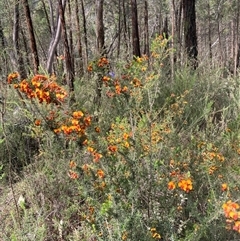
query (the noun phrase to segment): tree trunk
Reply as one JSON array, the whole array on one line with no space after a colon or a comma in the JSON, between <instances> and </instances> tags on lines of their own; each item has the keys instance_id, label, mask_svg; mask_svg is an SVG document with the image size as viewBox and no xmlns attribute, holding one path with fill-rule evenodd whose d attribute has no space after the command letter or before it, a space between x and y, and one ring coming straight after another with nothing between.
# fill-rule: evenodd
<instances>
[{"instance_id":1,"label":"tree trunk","mask_svg":"<svg viewBox=\"0 0 240 241\"><path fill-rule=\"evenodd\" d=\"M50 19L49 20L52 37L54 35L55 31L54 16L53 11L52 0L48 0L50 13Z\"/></svg>"},{"instance_id":2,"label":"tree trunk","mask_svg":"<svg viewBox=\"0 0 240 241\"><path fill-rule=\"evenodd\" d=\"M46 5L44 1L45 0L40 1L42 2L43 10L45 15L49 30L50 33L52 33L52 31L49 17L47 11Z\"/></svg>"},{"instance_id":3,"label":"tree trunk","mask_svg":"<svg viewBox=\"0 0 240 241\"><path fill-rule=\"evenodd\" d=\"M6 46L7 48L7 43L5 38L4 31L1 20L0 21L0 37L1 47L2 53L0 57L1 64L0 69L0 74L6 72L7 74L7 67L6 69L7 65L7 51ZM4 68L4 64L6 65Z\"/></svg>"},{"instance_id":4,"label":"tree trunk","mask_svg":"<svg viewBox=\"0 0 240 241\"><path fill-rule=\"evenodd\" d=\"M163 25L161 31L159 32L160 34L166 36L164 37L168 39L169 37L169 31L168 27L169 29L168 24L168 17L166 16L163 21Z\"/></svg>"},{"instance_id":5,"label":"tree trunk","mask_svg":"<svg viewBox=\"0 0 240 241\"><path fill-rule=\"evenodd\" d=\"M182 48L182 0L180 0L178 7L176 21L176 29L177 45L177 57L176 57L178 62L181 64Z\"/></svg>"},{"instance_id":6,"label":"tree trunk","mask_svg":"<svg viewBox=\"0 0 240 241\"><path fill-rule=\"evenodd\" d=\"M135 57L139 57L141 56L140 49L139 35L138 24L138 19L137 4L136 0L131 0L131 4L132 18L132 40L133 56Z\"/></svg>"},{"instance_id":7,"label":"tree trunk","mask_svg":"<svg viewBox=\"0 0 240 241\"><path fill-rule=\"evenodd\" d=\"M172 23L172 31L171 48L174 49L175 49L176 39L175 35L176 29L176 15L175 4L175 0L172 0L171 3L171 7ZM175 66L176 54L173 50L170 57L171 59L171 79L173 83L174 78L174 74L175 68L174 68Z\"/></svg>"},{"instance_id":8,"label":"tree trunk","mask_svg":"<svg viewBox=\"0 0 240 241\"><path fill-rule=\"evenodd\" d=\"M2 49L5 49L6 45L4 34L2 24L0 19L0 40Z\"/></svg>"},{"instance_id":9,"label":"tree trunk","mask_svg":"<svg viewBox=\"0 0 240 241\"><path fill-rule=\"evenodd\" d=\"M13 34L14 52L15 52L16 66L18 73L19 71L20 79L24 79L27 78L27 74L25 69L24 67L24 63L22 53L20 50L20 39L19 35L20 27L19 10L19 2L17 1L15 2L14 15L14 19Z\"/></svg>"},{"instance_id":10,"label":"tree trunk","mask_svg":"<svg viewBox=\"0 0 240 241\"><path fill-rule=\"evenodd\" d=\"M118 0L118 32L119 32L118 36L117 51L117 56L118 58L120 54L121 40L121 18L122 14L121 7L121 0Z\"/></svg>"},{"instance_id":11,"label":"tree trunk","mask_svg":"<svg viewBox=\"0 0 240 241\"><path fill-rule=\"evenodd\" d=\"M31 66L30 59L26 56L29 56L30 52L29 54L28 40L26 36L27 34L25 33L23 28L20 28L20 32L21 36L20 38L22 41L22 50L21 50L23 58L24 64L24 66L26 66L29 68ZM28 75L29 72L27 72L26 67L25 68L25 69ZM24 56L23 54L24 52Z\"/></svg>"},{"instance_id":12,"label":"tree trunk","mask_svg":"<svg viewBox=\"0 0 240 241\"><path fill-rule=\"evenodd\" d=\"M99 56L105 56L106 52L104 42L104 32L103 13L103 6L104 0L96 0L96 25L97 33L96 31L97 39L97 52ZM97 111L99 111L101 104L102 86L102 81L103 73L99 73L98 78L96 82L96 95L95 102L97 107Z\"/></svg>"},{"instance_id":13,"label":"tree trunk","mask_svg":"<svg viewBox=\"0 0 240 241\"><path fill-rule=\"evenodd\" d=\"M237 6L236 21L236 28L235 47L235 51L234 66L234 76L236 76L238 67L239 67L239 50L240 52L239 47L239 36L238 38L239 32L239 17L240 5L238 0L237 2Z\"/></svg>"},{"instance_id":14,"label":"tree trunk","mask_svg":"<svg viewBox=\"0 0 240 241\"><path fill-rule=\"evenodd\" d=\"M80 77L83 76L84 72L83 63L83 57L82 48L81 35L81 31L79 15L78 1L76 0L75 1L75 6L76 4L75 10L76 20L77 34L76 32L77 38L77 50L79 57L78 65L79 67L79 73Z\"/></svg>"},{"instance_id":15,"label":"tree trunk","mask_svg":"<svg viewBox=\"0 0 240 241\"><path fill-rule=\"evenodd\" d=\"M194 68L194 70L197 66L197 58L198 54L197 45L197 41L196 22L195 1L196 0L183 0L183 6L182 4L183 9L184 35L184 41L185 47L189 60Z\"/></svg>"},{"instance_id":16,"label":"tree trunk","mask_svg":"<svg viewBox=\"0 0 240 241\"><path fill-rule=\"evenodd\" d=\"M48 55L47 64L46 68L48 73L51 74L52 74L53 65L54 55L58 44L60 40L61 34L61 19L59 15L57 21L57 25L56 29L55 34L52 38L51 42L49 46ZM64 11L66 3L66 0L63 0L62 5L62 7L63 11ZM53 31L55 29L53 25L52 28ZM51 20L52 24L53 24L53 19Z\"/></svg>"},{"instance_id":17,"label":"tree trunk","mask_svg":"<svg viewBox=\"0 0 240 241\"><path fill-rule=\"evenodd\" d=\"M96 19L97 37L97 50L98 54L102 56L105 55L104 37L104 31L103 14L103 6L104 0L96 0Z\"/></svg>"},{"instance_id":18,"label":"tree trunk","mask_svg":"<svg viewBox=\"0 0 240 241\"><path fill-rule=\"evenodd\" d=\"M81 6L83 21L83 26L84 36L85 52L85 60L86 66L84 67L87 67L88 61L88 42L87 31L86 20L85 9L83 0L81 0Z\"/></svg>"},{"instance_id":19,"label":"tree trunk","mask_svg":"<svg viewBox=\"0 0 240 241\"><path fill-rule=\"evenodd\" d=\"M71 70L74 78L75 68L75 60L74 55L73 38L73 18L74 20L71 6L71 3L72 5L71 1L68 1L68 12L70 21L69 26L70 24L69 31L69 48L71 64Z\"/></svg>"},{"instance_id":20,"label":"tree trunk","mask_svg":"<svg viewBox=\"0 0 240 241\"><path fill-rule=\"evenodd\" d=\"M32 20L31 17L30 10L28 2L28 0L22 0L23 5L26 17L27 24L30 40L30 45L33 59L34 73L36 74L38 73L39 65L39 59L38 55L36 42L35 37L33 26Z\"/></svg>"},{"instance_id":21,"label":"tree trunk","mask_svg":"<svg viewBox=\"0 0 240 241\"><path fill-rule=\"evenodd\" d=\"M67 84L69 88L70 91L73 91L74 89L74 85L73 83L74 79L74 75L72 66L71 57L68 40L67 35L66 25L65 22L64 9L62 4L62 0L60 0L58 1L59 5L59 13L61 22L63 37L65 58L66 70L66 78Z\"/></svg>"},{"instance_id":22,"label":"tree trunk","mask_svg":"<svg viewBox=\"0 0 240 241\"><path fill-rule=\"evenodd\" d=\"M128 38L129 34L128 33L128 29L126 10L125 5L125 1L123 0L122 2L123 18L123 33L124 41L127 55L128 53L129 55L129 46L130 38Z\"/></svg>"},{"instance_id":23,"label":"tree trunk","mask_svg":"<svg viewBox=\"0 0 240 241\"><path fill-rule=\"evenodd\" d=\"M148 56L150 56L149 41L149 33L148 18L148 0L145 0L144 5L144 54Z\"/></svg>"},{"instance_id":24,"label":"tree trunk","mask_svg":"<svg viewBox=\"0 0 240 241\"><path fill-rule=\"evenodd\" d=\"M234 18L233 18L230 25L231 33L231 56L232 62L234 61L235 57L234 58L235 54L235 49L234 51L235 47L235 22ZM232 67L230 66L229 66L230 68Z\"/></svg>"},{"instance_id":25,"label":"tree trunk","mask_svg":"<svg viewBox=\"0 0 240 241\"><path fill-rule=\"evenodd\" d=\"M223 47L221 35L220 22L221 19L219 9L217 13L217 18L216 23L217 21L217 28L218 40L219 44L218 46L220 57L220 65L222 68L225 64L225 61L223 51Z\"/></svg>"},{"instance_id":26,"label":"tree trunk","mask_svg":"<svg viewBox=\"0 0 240 241\"><path fill-rule=\"evenodd\" d=\"M210 4L209 1L207 5L208 11L208 41L209 51L209 55L210 63L212 63L212 47L211 32L211 19L210 8Z\"/></svg>"}]
</instances>

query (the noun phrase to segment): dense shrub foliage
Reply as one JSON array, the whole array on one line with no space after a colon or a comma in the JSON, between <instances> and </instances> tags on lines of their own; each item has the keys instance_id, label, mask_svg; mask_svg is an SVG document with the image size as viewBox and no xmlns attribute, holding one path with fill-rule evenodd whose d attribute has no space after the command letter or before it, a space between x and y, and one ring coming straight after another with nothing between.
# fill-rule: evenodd
<instances>
[{"instance_id":1,"label":"dense shrub foliage","mask_svg":"<svg viewBox=\"0 0 240 241\"><path fill-rule=\"evenodd\" d=\"M160 36L153 41L150 57L145 56L126 62L112 63L107 57L101 57L92 61L88 67L88 75L81 79L75 81L74 103L69 102L70 94L60 83L57 76L48 76L43 73L20 81L17 73L13 73L8 76L4 104L2 102L2 118L0 146L0 177L7 188L7 181L11 180L12 191L2 190L1 207L1 240L130 240L135 241L166 240L232 240L238 237L240 232L239 181L239 159L240 149L238 121L239 115L239 79L223 78L222 72L202 67L194 71L187 67L177 70L172 81L168 74L168 59L171 49L167 48L167 40ZM95 90L95 83L101 88L101 96L96 105Z\"/></svg>"}]
</instances>

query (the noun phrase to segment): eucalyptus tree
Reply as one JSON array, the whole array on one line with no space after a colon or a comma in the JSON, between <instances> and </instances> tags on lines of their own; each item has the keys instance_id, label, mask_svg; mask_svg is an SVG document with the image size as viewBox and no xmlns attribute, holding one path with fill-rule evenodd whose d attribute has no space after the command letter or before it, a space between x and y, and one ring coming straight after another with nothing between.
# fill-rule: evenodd
<instances>
[{"instance_id":1,"label":"eucalyptus tree","mask_svg":"<svg viewBox=\"0 0 240 241\"><path fill-rule=\"evenodd\" d=\"M13 70L18 71L21 79L25 79L27 77L27 73L24 64L23 55L21 50L20 39L20 18L19 1L15 1L14 14L13 35L12 33L13 39L14 56L15 62L15 68L17 68Z\"/></svg>"},{"instance_id":2,"label":"eucalyptus tree","mask_svg":"<svg viewBox=\"0 0 240 241\"><path fill-rule=\"evenodd\" d=\"M96 26L97 32L96 30L97 37L97 51L99 55L105 55L105 50L106 52L105 46L104 31L103 14L103 8L104 0L96 0Z\"/></svg>"},{"instance_id":3,"label":"eucalyptus tree","mask_svg":"<svg viewBox=\"0 0 240 241\"><path fill-rule=\"evenodd\" d=\"M81 38L82 34L81 32L80 15L79 6L78 0L75 0L75 10L76 28L77 47L78 57L79 55L78 67L79 71L78 72L80 76L82 76L84 72L83 52L83 48Z\"/></svg>"},{"instance_id":4,"label":"eucalyptus tree","mask_svg":"<svg viewBox=\"0 0 240 241\"><path fill-rule=\"evenodd\" d=\"M70 50L68 36L66 26L64 11L64 5L62 4L62 0L60 0L58 1L59 7L59 13L61 25L63 38L64 48L64 56L66 68L66 75L65 79L70 91L73 91L74 89L74 83L73 85L74 79L74 70L72 61L72 57L70 53Z\"/></svg>"},{"instance_id":5,"label":"eucalyptus tree","mask_svg":"<svg viewBox=\"0 0 240 241\"><path fill-rule=\"evenodd\" d=\"M132 21L132 41L133 55L136 56L141 56L140 49L139 33L138 16L137 1L135 0L131 0Z\"/></svg>"},{"instance_id":6,"label":"eucalyptus tree","mask_svg":"<svg viewBox=\"0 0 240 241\"><path fill-rule=\"evenodd\" d=\"M189 58L193 63L193 67L196 68L197 66L197 58L198 54L197 43L197 38L196 19L195 0L182 0L183 16L183 20L184 38L184 42L186 51Z\"/></svg>"},{"instance_id":7,"label":"eucalyptus tree","mask_svg":"<svg viewBox=\"0 0 240 241\"><path fill-rule=\"evenodd\" d=\"M22 2L25 14L27 25L30 41L31 52L33 61L33 69L35 74L38 73L40 63L39 62L39 58L38 54L36 41L33 24L32 20L31 13L29 5L28 0L22 0Z\"/></svg>"},{"instance_id":8,"label":"eucalyptus tree","mask_svg":"<svg viewBox=\"0 0 240 241\"><path fill-rule=\"evenodd\" d=\"M57 15L56 23L54 23L53 16L52 4L50 0L51 12L51 17L52 21L51 22L52 36L50 44L49 44L47 61L46 68L49 74L50 72L50 75L53 71L53 66L54 56L56 52L57 47L61 38L62 24L61 26L62 22L61 17L59 13ZM67 0L63 0L63 2L61 2L61 11L65 11L66 1Z\"/></svg>"},{"instance_id":9,"label":"eucalyptus tree","mask_svg":"<svg viewBox=\"0 0 240 241\"><path fill-rule=\"evenodd\" d=\"M150 48L149 44L150 46L149 39L149 22L148 24L149 20L148 7L148 0L145 0L144 3L144 48L143 53L148 56L150 56Z\"/></svg>"}]
</instances>

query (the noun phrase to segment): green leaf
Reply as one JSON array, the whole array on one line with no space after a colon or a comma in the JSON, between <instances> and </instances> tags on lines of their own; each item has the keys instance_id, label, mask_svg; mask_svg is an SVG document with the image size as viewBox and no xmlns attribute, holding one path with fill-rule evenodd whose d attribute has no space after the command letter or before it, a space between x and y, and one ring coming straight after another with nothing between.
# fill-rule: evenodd
<instances>
[{"instance_id":1,"label":"green leaf","mask_svg":"<svg viewBox=\"0 0 240 241\"><path fill-rule=\"evenodd\" d=\"M110 200L106 200L102 205L100 211L100 212L102 215L106 215L112 207L112 201Z\"/></svg>"},{"instance_id":2,"label":"green leaf","mask_svg":"<svg viewBox=\"0 0 240 241\"><path fill-rule=\"evenodd\" d=\"M4 137L3 139L0 139L0 144L1 144L5 141Z\"/></svg>"}]
</instances>

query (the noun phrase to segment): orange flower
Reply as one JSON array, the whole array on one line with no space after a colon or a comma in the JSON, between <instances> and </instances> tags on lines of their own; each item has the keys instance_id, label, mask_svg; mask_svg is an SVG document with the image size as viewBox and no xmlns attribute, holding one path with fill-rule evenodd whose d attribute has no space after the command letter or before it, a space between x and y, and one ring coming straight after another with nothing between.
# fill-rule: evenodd
<instances>
[{"instance_id":1,"label":"orange flower","mask_svg":"<svg viewBox=\"0 0 240 241\"><path fill-rule=\"evenodd\" d=\"M61 127L61 129L64 133L65 135L69 135L72 131L68 126L64 125Z\"/></svg>"},{"instance_id":2,"label":"orange flower","mask_svg":"<svg viewBox=\"0 0 240 241\"><path fill-rule=\"evenodd\" d=\"M108 150L113 153L118 151L116 150L118 149L117 146L113 145L109 145L111 146L108 146Z\"/></svg>"},{"instance_id":3,"label":"orange flower","mask_svg":"<svg viewBox=\"0 0 240 241\"><path fill-rule=\"evenodd\" d=\"M79 119L84 116L84 115L82 111L76 111L74 112L73 112L72 116L74 117L72 118Z\"/></svg>"},{"instance_id":4,"label":"orange flower","mask_svg":"<svg viewBox=\"0 0 240 241\"><path fill-rule=\"evenodd\" d=\"M220 153L218 153L217 156L218 160L222 162L225 160L224 156Z\"/></svg>"},{"instance_id":5,"label":"orange flower","mask_svg":"<svg viewBox=\"0 0 240 241\"><path fill-rule=\"evenodd\" d=\"M85 139L82 144L85 145L89 144L88 143L88 141L89 140Z\"/></svg>"},{"instance_id":6,"label":"orange flower","mask_svg":"<svg viewBox=\"0 0 240 241\"><path fill-rule=\"evenodd\" d=\"M124 86L121 91L123 92L127 92L128 91L128 87L126 86Z\"/></svg>"},{"instance_id":7,"label":"orange flower","mask_svg":"<svg viewBox=\"0 0 240 241\"><path fill-rule=\"evenodd\" d=\"M89 117L85 117L84 120L85 125L88 126L91 124L91 118L92 120L91 116L87 116Z\"/></svg>"},{"instance_id":8,"label":"orange flower","mask_svg":"<svg viewBox=\"0 0 240 241\"><path fill-rule=\"evenodd\" d=\"M76 126L77 125L79 124L79 120L75 119L72 119L71 121L72 125Z\"/></svg>"},{"instance_id":9,"label":"orange flower","mask_svg":"<svg viewBox=\"0 0 240 241\"><path fill-rule=\"evenodd\" d=\"M121 94L121 86L120 85L116 85L115 88L115 93L117 94Z\"/></svg>"},{"instance_id":10,"label":"orange flower","mask_svg":"<svg viewBox=\"0 0 240 241\"><path fill-rule=\"evenodd\" d=\"M88 152L93 153L94 151L95 150L91 147L87 147Z\"/></svg>"},{"instance_id":11,"label":"orange flower","mask_svg":"<svg viewBox=\"0 0 240 241\"><path fill-rule=\"evenodd\" d=\"M94 153L93 154L94 158L94 162L98 162L101 157L102 159L102 154L96 152Z\"/></svg>"},{"instance_id":12,"label":"orange flower","mask_svg":"<svg viewBox=\"0 0 240 241\"><path fill-rule=\"evenodd\" d=\"M79 177L78 173L74 172L75 171L70 170L68 174L71 179L78 179Z\"/></svg>"},{"instance_id":13,"label":"orange flower","mask_svg":"<svg viewBox=\"0 0 240 241\"><path fill-rule=\"evenodd\" d=\"M56 96L57 100L61 102L62 101L64 101L65 97L66 99L67 93L65 92L61 92L63 93L56 93ZM58 101L57 103L59 104ZM55 101L55 103L56 103L56 102Z\"/></svg>"},{"instance_id":14,"label":"orange flower","mask_svg":"<svg viewBox=\"0 0 240 241\"><path fill-rule=\"evenodd\" d=\"M103 67L108 65L109 63L107 58L103 57L98 60L98 65L97 63L98 67Z\"/></svg>"},{"instance_id":15,"label":"orange flower","mask_svg":"<svg viewBox=\"0 0 240 241\"><path fill-rule=\"evenodd\" d=\"M105 82L108 82L110 79L111 78L107 76L103 76L102 80Z\"/></svg>"},{"instance_id":16,"label":"orange flower","mask_svg":"<svg viewBox=\"0 0 240 241\"><path fill-rule=\"evenodd\" d=\"M84 164L82 167L82 168L84 172L88 172L89 170L89 165L88 164Z\"/></svg>"},{"instance_id":17,"label":"orange flower","mask_svg":"<svg viewBox=\"0 0 240 241\"><path fill-rule=\"evenodd\" d=\"M179 181L181 182L178 183L178 187L188 193L190 191L193 189L192 183L191 179L185 179L187 180L183 179Z\"/></svg>"},{"instance_id":18,"label":"orange flower","mask_svg":"<svg viewBox=\"0 0 240 241\"><path fill-rule=\"evenodd\" d=\"M235 209L239 209L240 208L239 204L231 201L228 201L228 205L229 203L231 207Z\"/></svg>"},{"instance_id":19,"label":"orange flower","mask_svg":"<svg viewBox=\"0 0 240 241\"><path fill-rule=\"evenodd\" d=\"M98 169L100 170L97 170L97 176L100 178L104 178L105 176L105 174L102 169Z\"/></svg>"},{"instance_id":20,"label":"orange flower","mask_svg":"<svg viewBox=\"0 0 240 241\"><path fill-rule=\"evenodd\" d=\"M90 73L93 69L93 66L91 64L89 65L88 65L87 69Z\"/></svg>"},{"instance_id":21,"label":"orange flower","mask_svg":"<svg viewBox=\"0 0 240 241\"><path fill-rule=\"evenodd\" d=\"M172 181L171 180L168 184L168 189L170 190L174 190L176 187L175 183Z\"/></svg>"},{"instance_id":22,"label":"orange flower","mask_svg":"<svg viewBox=\"0 0 240 241\"><path fill-rule=\"evenodd\" d=\"M58 134L59 133L61 132L61 128L56 128L55 130L54 128L54 133Z\"/></svg>"},{"instance_id":23,"label":"orange flower","mask_svg":"<svg viewBox=\"0 0 240 241\"><path fill-rule=\"evenodd\" d=\"M228 217L231 218L236 221L239 217L238 214L235 210L231 211L230 210Z\"/></svg>"},{"instance_id":24,"label":"orange flower","mask_svg":"<svg viewBox=\"0 0 240 241\"><path fill-rule=\"evenodd\" d=\"M154 233L153 232L152 237L156 239L161 239L161 238L160 234L156 233Z\"/></svg>"},{"instance_id":25,"label":"orange flower","mask_svg":"<svg viewBox=\"0 0 240 241\"><path fill-rule=\"evenodd\" d=\"M239 209L239 204L231 201L230 199L229 201L228 201L222 205L222 207L224 211L226 217L229 218L231 214L232 218L234 216L232 212L237 213L237 209Z\"/></svg>"},{"instance_id":26,"label":"orange flower","mask_svg":"<svg viewBox=\"0 0 240 241\"><path fill-rule=\"evenodd\" d=\"M34 87L39 87L41 84L42 83L47 81L48 79L49 78L44 75L36 75L32 78L31 82Z\"/></svg>"},{"instance_id":27,"label":"orange flower","mask_svg":"<svg viewBox=\"0 0 240 241\"><path fill-rule=\"evenodd\" d=\"M98 134L100 132L100 128L99 127L95 127L95 130Z\"/></svg>"},{"instance_id":28,"label":"orange flower","mask_svg":"<svg viewBox=\"0 0 240 241\"><path fill-rule=\"evenodd\" d=\"M8 83L11 84L13 80L19 77L19 74L16 72L12 72L14 73L9 74L7 80Z\"/></svg>"},{"instance_id":29,"label":"orange flower","mask_svg":"<svg viewBox=\"0 0 240 241\"><path fill-rule=\"evenodd\" d=\"M33 80L40 81L44 81L48 80L48 77L44 76L46 75L42 75L38 74L40 75L36 75L31 79Z\"/></svg>"},{"instance_id":30,"label":"orange flower","mask_svg":"<svg viewBox=\"0 0 240 241\"><path fill-rule=\"evenodd\" d=\"M40 126L41 125L41 121L42 120L36 119L34 123L35 123L36 126Z\"/></svg>"},{"instance_id":31,"label":"orange flower","mask_svg":"<svg viewBox=\"0 0 240 241\"><path fill-rule=\"evenodd\" d=\"M136 78L134 78L132 82L135 88L136 87L140 87L142 85L140 80Z\"/></svg>"},{"instance_id":32,"label":"orange flower","mask_svg":"<svg viewBox=\"0 0 240 241\"><path fill-rule=\"evenodd\" d=\"M124 133L123 135L123 139L126 140L129 138L129 134L128 133Z\"/></svg>"},{"instance_id":33,"label":"orange flower","mask_svg":"<svg viewBox=\"0 0 240 241\"><path fill-rule=\"evenodd\" d=\"M129 142L127 140L124 144L125 149L126 148L129 148L130 146Z\"/></svg>"},{"instance_id":34,"label":"orange flower","mask_svg":"<svg viewBox=\"0 0 240 241\"><path fill-rule=\"evenodd\" d=\"M107 91L106 93L107 97L112 98L115 94L113 92Z\"/></svg>"},{"instance_id":35,"label":"orange flower","mask_svg":"<svg viewBox=\"0 0 240 241\"><path fill-rule=\"evenodd\" d=\"M240 221L236 221L233 227L233 230L238 231L236 232L240 233Z\"/></svg>"},{"instance_id":36,"label":"orange flower","mask_svg":"<svg viewBox=\"0 0 240 241\"><path fill-rule=\"evenodd\" d=\"M128 233L125 231L124 231L121 238L123 241L127 240L128 237Z\"/></svg>"},{"instance_id":37,"label":"orange flower","mask_svg":"<svg viewBox=\"0 0 240 241\"><path fill-rule=\"evenodd\" d=\"M221 190L224 191L226 191L228 189L228 185L225 183L224 182L221 186Z\"/></svg>"},{"instance_id":38,"label":"orange flower","mask_svg":"<svg viewBox=\"0 0 240 241\"><path fill-rule=\"evenodd\" d=\"M76 162L71 160L69 164L69 166L71 169L75 169L77 165Z\"/></svg>"},{"instance_id":39,"label":"orange flower","mask_svg":"<svg viewBox=\"0 0 240 241\"><path fill-rule=\"evenodd\" d=\"M139 64L140 63L143 61L143 58L137 57L136 60Z\"/></svg>"}]
</instances>

